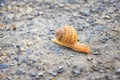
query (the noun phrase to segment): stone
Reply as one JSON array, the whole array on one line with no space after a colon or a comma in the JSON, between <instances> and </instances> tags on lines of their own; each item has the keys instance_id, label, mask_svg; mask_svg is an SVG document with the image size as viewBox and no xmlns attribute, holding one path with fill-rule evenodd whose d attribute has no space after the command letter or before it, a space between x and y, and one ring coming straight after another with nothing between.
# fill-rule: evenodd
<instances>
[{"instance_id":1,"label":"stone","mask_svg":"<svg viewBox=\"0 0 120 80\"><path fill-rule=\"evenodd\" d=\"M105 77L106 80L113 80L111 76L107 75Z\"/></svg>"},{"instance_id":2,"label":"stone","mask_svg":"<svg viewBox=\"0 0 120 80\"><path fill-rule=\"evenodd\" d=\"M24 47L21 47L20 50L22 52L26 51L25 50Z\"/></svg>"},{"instance_id":3,"label":"stone","mask_svg":"<svg viewBox=\"0 0 120 80\"><path fill-rule=\"evenodd\" d=\"M96 12L96 9L93 7L91 7L90 10L90 12Z\"/></svg>"},{"instance_id":4,"label":"stone","mask_svg":"<svg viewBox=\"0 0 120 80\"><path fill-rule=\"evenodd\" d=\"M25 53L29 55L33 53L32 52L31 48L27 48L25 52L27 52Z\"/></svg>"},{"instance_id":5,"label":"stone","mask_svg":"<svg viewBox=\"0 0 120 80\"><path fill-rule=\"evenodd\" d=\"M110 17L111 16L107 15L103 17L105 18L103 19L108 19L109 21Z\"/></svg>"},{"instance_id":6,"label":"stone","mask_svg":"<svg viewBox=\"0 0 120 80\"><path fill-rule=\"evenodd\" d=\"M19 57L14 57L14 60L19 61Z\"/></svg>"},{"instance_id":7,"label":"stone","mask_svg":"<svg viewBox=\"0 0 120 80\"><path fill-rule=\"evenodd\" d=\"M32 46L32 42L28 42L27 45L28 46Z\"/></svg>"},{"instance_id":8,"label":"stone","mask_svg":"<svg viewBox=\"0 0 120 80\"><path fill-rule=\"evenodd\" d=\"M63 4L59 4L60 7L64 7L66 5Z\"/></svg>"},{"instance_id":9,"label":"stone","mask_svg":"<svg viewBox=\"0 0 120 80\"><path fill-rule=\"evenodd\" d=\"M98 65L93 65L91 68L94 70L92 71L97 71L97 73L100 69L96 66Z\"/></svg>"},{"instance_id":10,"label":"stone","mask_svg":"<svg viewBox=\"0 0 120 80\"><path fill-rule=\"evenodd\" d=\"M48 69L48 73L53 76L57 76L57 72L49 70Z\"/></svg>"},{"instance_id":11,"label":"stone","mask_svg":"<svg viewBox=\"0 0 120 80\"><path fill-rule=\"evenodd\" d=\"M79 13L83 16L87 16L86 17L90 16L90 12L88 11L82 11Z\"/></svg>"},{"instance_id":12,"label":"stone","mask_svg":"<svg viewBox=\"0 0 120 80\"><path fill-rule=\"evenodd\" d=\"M27 58L26 57L22 57L22 59L21 59L23 63L26 63L27 62Z\"/></svg>"},{"instance_id":13,"label":"stone","mask_svg":"<svg viewBox=\"0 0 120 80\"><path fill-rule=\"evenodd\" d=\"M101 55L101 54L99 47L98 49L94 49L94 51L93 55Z\"/></svg>"},{"instance_id":14,"label":"stone","mask_svg":"<svg viewBox=\"0 0 120 80\"><path fill-rule=\"evenodd\" d=\"M64 71L63 66L59 66L57 70L55 71L58 73L62 73Z\"/></svg>"},{"instance_id":15,"label":"stone","mask_svg":"<svg viewBox=\"0 0 120 80\"><path fill-rule=\"evenodd\" d=\"M29 14L34 10L32 8L28 6L27 8L28 8L25 12L27 13L25 14Z\"/></svg>"},{"instance_id":16,"label":"stone","mask_svg":"<svg viewBox=\"0 0 120 80\"><path fill-rule=\"evenodd\" d=\"M0 0L0 7L4 6L8 1L6 0Z\"/></svg>"},{"instance_id":17,"label":"stone","mask_svg":"<svg viewBox=\"0 0 120 80\"><path fill-rule=\"evenodd\" d=\"M35 16L32 18L39 16L39 11L33 11L35 12L31 15Z\"/></svg>"},{"instance_id":18,"label":"stone","mask_svg":"<svg viewBox=\"0 0 120 80\"><path fill-rule=\"evenodd\" d=\"M11 62L10 66L14 66L15 64L14 60L13 62Z\"/></svg>"},{"instance_id":19,"label":"stone","mask_svg":"<svg viewBox=\"0 0 120 80\"><path fill-rule=\"evenodd\" d=\"M103 80L107 80L103 78L105 77L103 75L99 75L95 74L94 76L94 80Z\"/></svg>"},{"instance_id":20,"label":"stone","mask_svg":"<svg viewBox=\"0 0 120 80\"><path fill-rule=\"evenodd\" d=\"M43 76L45 74L43 72L39 72L38 75L39 76Z\"/></svg>"},{"instance_id":21,"label":"stone","mask_svg":"<svg viewBox=\"0 0 120 80\"><path fill-rule=\"evenodd\" d=\"M58 69L63 69L63 66L59 66Z\"/></svg>"},{"instance_id":22,"label":"stone","mask_svg":"<svg viewBox=\"0 0 120 80\"><path fill-rule=\"evenodd\" d=\"M120 68L118 69L116 69L115 73L117 74L115 75L120 75Z\"/></svg>"},{"instance_id":23,"label":"stone","mask_svg":"<svg viewBox=\"0 0 120 80\"><path fill-rule=\"evenodd\" d=\"M8 80L12 80L12 77L8 76L5 78Z\"/></svg>"},{"instance_id":24,"label":"stone","mask_svg":"<svg viewBox=\"0 0 120 80\"><path fill-rule=\"evenodd\" d=\"M21 48L23 46L21 44L17 44L16 46L17 48Z\"/></svg>"},{"instance_id":25,"label":"stone","mask_svg":"<svg viewBox=\"0 0 120 80\"><path fill-rule=\"evenodd\" d=\"M0 70L3 69L5 69L9 67L8 64L0 64Z\"/></svg>"},{"instance_id":26,"label":"stone","mask_svg":"<svg viewBox=\"0 0 120 80\"><path fill-rule=\"evenodd\" d=\"M99 41L102 41L100 42L104 43L109 39L105 38L100 38Z\"/></svg>"},{"instance_id":27,"label":"stone","mask_svg":"<svg viewBox=\"0 0 120 80\"><path fill-rule=\"evenodd\" d=\"M16 52L17 55L21 55L22 54L20 50L18 49Z\"/></svg>"},{"instance_id":28,"label":"stone","mask_svg":"<svg viewBox=\"0 0 120 80\"><path fill-rule=\"evenodd\" d=\"M116 0L108 0L109 2L113 4L115 1L118 1Z\"/></svg>"},{"instance_id":29,"label":"stone","mask_svg":"<svg viewBox=\"0 0 120 80\"><path fill-rule=\"evenodd\" d=\"M15 17L14 16L13 14L7 14L7 16L6 17L11 20Z\"/></svg>"},{"instance_id":30,"label":"stone","mask_svg":"<svg viewBox=\"0 0 120 80\"><path fill-rule=\"evenodd\" d=\"M37 69L40 70L41 68L41 66L37 66Z\"/></svg>"},{"instance_id":31,"label":"stone","mask_svg":"<svg viewBox=\"0 0 120 80\"><path fill-rule=\"evenodd\" d=\"M36 75L33 71L30 75L31 77L35 77Z\"/></svg>"},{"instance_id":32,"label":"stone","mask_svg":"<svg viewBox=\"0 0 120 80\"><path fill-rule=\"evenodd\" d=\"M108 9L106 7L105 5L99 5L98 9L96 10L101 11L102 11L102 12Z\"/></svg>"},{"instance_id":33,"label":"stone","mask_svg":"<svg viewBox=\"0 0 120 80\"><path fill-rule=\"evenodd\" d=\"M21 75L25 73L21 70L16 70L15 74L17 75Z\"/></svg>"},{"instance_id":34,"label":"stone","mask_svg":"<svg viewBox=\"0 0 120 80\"><path fill-rule=\"evenodd\" d=\"M68 67L70 67L71 63L68 61L66 61Z\"/></svg>"},{"instance_id":35,"label":"stone","mask_svg":"<svg viewBox=\"0 0 120 80\"><path fill-rule=\"evenodd\" d=\"M42 15L45 13L43 11L39 11L39 14Z\"/></svg>"},{"instance_id":36,"label":"stone","mask_svg":"<svg viewBox=\"0 0 120 80\"><path fill-rule=\"evenodd\" d=\"M2 47L0 45L0 50L2 50Z\"/></svg>"},{"instance_id":37,"label":"stone","mask_svg":"<svg viewBox=\"0 0 120 80\"><path fill-rule=\"evenodd\" d=\"M73 70L72 72L74 76L77 76L81 74L81 71L79 70Z\"/></svg>"},{"instance_id":38,"label":"stone","mask_svg":"<svg viewBox=\"0 0 120 80\"><path fill-rule=\"evenodd\" d=\"M16 26L14 25L11 26L13 31L16 30Z\"/></svg>"},{"instance_id":39,"label":"stone","mask_svg":"<svg viewBox=\"0 0 120 80\"><path fill-rule=\"evenodd\" d=\"M18 48L18 51L23 52L25 51L24 47L22 47L22 44L18 44L17 43L16 48Z\"/></svg>"},{"instance_id":40,"label":"stone","mask_svg":"<svg viewBox=\"0 0 120 80\"><path fill-rule=\"evenodd\" d=\"M87 60L89 61L93 60L93 57L88 57Z\"/></svg>"}]
</instances>

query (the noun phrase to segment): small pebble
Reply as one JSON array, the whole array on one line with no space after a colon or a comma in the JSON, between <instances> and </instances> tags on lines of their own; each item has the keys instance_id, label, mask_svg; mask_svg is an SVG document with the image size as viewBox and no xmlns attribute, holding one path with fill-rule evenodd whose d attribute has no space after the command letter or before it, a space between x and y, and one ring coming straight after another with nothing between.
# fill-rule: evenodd
<instances>
[{"instance_id":1,"label":"small pebble","mask_svg":"<svg viewBox=\"0 0 120 80\"><path fill-rule=\"evenodd\" d=\"M29 55L33 53L32 52L31 48L27 48L25 52L27 52L25 53Z\"/></svg>"},{"instance_id":2,"label":"small pebble","mask_svg":"<svg viewBox=\"0 0 120 80\"><path fill-rule=\"evenodd\" d=\"M95 74L94 76L94 80L107 80L105 79L104 78L102 75Z\"/></svg>"},{"instance_id":3,"label":"small pebble","mask_svg":"<svg viewBox=\"0 0 120 80\"><path fill-rule=\"evenodd\" d=\"M30 42L26 44L28 45L26 46L32 46L32 42Z\"/></svg>"},{"instance_id":4,"label":"small pebble","mask_svg":"<svg viewBox=\"0 0 120 80\"><path fill-rule=\"evenodd\" d=\"M13 79L9 76L7 76L6 78L7 80L11 80Z\"/></svg>"},{"instance_id":5,"label":"small pebble","mask_svg":"<svg viewBox=\"0 0 120 80\"><path fill-rule=\"evenodd\" d=\"M82 11L79 13L83 16L87 16L86 17L90 16L90 15L89 11Z\"/></svg>"},{"instance_id":6,"label":"small pebble","mask_svg":"<svg viewBox=\"0 0 120 80\"><path fill-rule=\"evenodd\" d=\"M12 25L12 30L16 30L16 26L14 25Z\"/></svg>"},{"instance_id":7,"label":"small pebble","mask_svg":"<svg viewBox=\"0 0 120 80\"><path fill-rule=\"evenodd\" d=\"M2 48L3 47L0 47L0 51Z\"/></svg>"},{"instance_id":8,"label":"small pebble","mask_svg":"<svg viewBox=\"0 0 120 80\"><path fill-rule=\"evenodd\" d=\"M111 76L106 75L105 78L107 80L113 80Z\"/></svg>"},{"instance_id":9,"label":"small pebble","mask_svg":"<svg viewBox=\"0 0 120 80\"><path fill-rule=\"evenodd\" d=\"M21 44L17 44L16 46L18 49L18 51L23 52L25 51L24 46L23 48Z\"/></svg>"},{"instance_id":10,"label":"small pebble","mask_svg":"<svg viewBox=\"0 0 120 80\"><path fill-rule=\"evenodd\" d=\"M43 76L45 74L43 72L39 72L38 75L39 76Z\"/></svg>"},{"instance_id":11,"label":"small pebble","mask_svg":"<svg viewBox=\"0 0 120 80\"><path fill-rule=\"evenodd\" d=\"M6 17L11 20L15 17L14 16L13 14L7 14Z\"/></svg>"},{"instance_id":12,"label":"small pebble","mask_svg":"<svg viewBox=\"0 0 120 80\"><path fill-rule=\"evenodd\" d=\"M101 70L96 66L98 65L95 65L91 67L93 70L98 72L99 71Z\"/></svg>"},{"instance_id":13,"label":"small pebble","mask_svg":"<svg viewBox=\"0 0 120 80\"><path fill-rule=\"evenodd\" d=\"M98 49L94 49L94 51L93 55L100 55L101 53L99 47Z\"/></svg>"},{"instance_id":14,"label":"small pebble","mask_svg":"<svg viewBox=\"0 0 120 80\"><path fill-rule=\"evenodd\" d=\"M0 70L3 69L5 69L9 67L8 64L0 64Z\"/></svg>"},{"instance_id":15,"label":"small pebble","mask_svg":"<svg viewBox=\"0 0 120 80\"><path fill-rule=\"evenodd\" d=\"M12 10L12 6L7 6L8 11L9 10Z\"/></svg>"},{"instance_id":16,"label":"small pebble","mask_svg":"<svg viewBox=\"0 0 120 80\"><path fill-rule=\"evenodd\" d=\"M70 67L71 63L68 61L66 61L67 65Z\"/></svg>"},{"instance_id":17,"label":"small pebble","mask_svg":"<svg viewBox=\"0 0 120 80\"><path fill-rule=\"evenodd\" d=\"M25 12L27 13L25 14L30 14L33 10L34 9L30 7L26 7L28 8Z\"/></svg>"},{"instance_id":18,"label":"small pebble","mask_svg":"<svg viewBox=\"0 0 120 80\"><path fill-rule=\"evenodd\" d=\"M81 74L81 71L79 70L73 70L72 73L73 73L75 77Z\"/></svg>"},{"instance_id":19,"label":"small pebble","mask_svg":"<svg viewBox=\"0 0 120 80\"><path fill-rule=\"evenodd\" d=\"M102 12L106 10L107 9L105 5L99 5L99 9L98 7L97 11L101 11Z\"/></svg>"},{"instance_id":20,"label":"small pebble","mask_svg":"<svg viewBox=\"0 0 120 80\"><path fill-rule=\"evenodd\" d=\"M108 19L109 21L110 17L111 16L106 15L105 17L104 15L104 19Z\"/></svg>"},{"instance_id":21,"label":"small pebble","mask_svg":"<svg viewBox=\"0 0 120 80\"><path fill-rule=\"evenodd\" d=\"M31 77L35 77L36 75L33 71L30 75Z\"/></svg>"},{"instance_id":22,"label":"small pebble","mask_svg":"<svg viewBox=\"0 0 120 80\"><path fill-rule=\"evenodd\" d=\"M98 40L101 41L103 43L104 43L109 39L105 38L102 38Z\"/></svg>"},{"instance_id":23,"label":"small pebble","mask_svg":"<svg viewBox=\"0 0 120 80\"><path fill-rule=\"evenodd\" d=\"M87 60L89 61L93 60L93 57L88 57Z\"/></svg>"},{"instance_id":24,"label":"small pebble","mask_svg":"<svg viewBox=\"0 0 120 80\"><path fill-rule=\"evenodd\" d=\"M22 52L26 51L25 50L24 47L21 47L20 50Z\"/></svg>"},{"instance_id":25,"label":"small pebble","mask_svg":"<svg viewBox=\"0 0 120 80\"><path fill-rule=\"evenodd\" d=\"M21 55L22 54L20 50L17 50L16 53L17 55Z\"/></svg>"},{"instance_id":26,"label":"small pebble","mask_svg":"<svg viewBox=\"0 0 120 80\"><path fill-rule=\"evenodd\" d=\"M0 7L4 6L7 1L8 0L0 0Z\"/></svg>"},{"instance_id":27,"label":"small pebble","mask_svg":"<svg viewBox=\"0 0 120 80\"><path fill-rule=\"evenodd\" d=\"M90 12L96 12L96 9L94 8L90 8Z\"/></svg>"},{"instance_id":28,"label":"small pebble","mask_svg":"<svg viewBox=\"0 0 120 80\"><path fill-rule=\"evenodd\" d=\"M49 70L48 73L53 76L57 76L57 72Z\"/></svg>"},{"instance_id":29,"label":"small pebble","mask_svg":"<svg viewBox=\"0 0 120 80\"><path fill-rule=\"evenodd\" d=\"M64 4L59 4L60 7L64 7Z\"/></svg>"},{"instance_id":30,"label":"small pebble","mask_svg":"<svg viewBox=\"0 0 120 80\"><path fill-rule=\"evenodd\" d=\"M116 75L120 75L120 68L115 71Z\"/></svg>"},{"instance_id":31,"label":"small pebble","mask_svg":"<svg viewBox=\"0 0 120 80\"><path fill-rule=\"evenodd\" d=\"M19 61L19 57L14 57L14 60Z\"/></svg>"},{"instance_id":32,"label":"small pebble","mask_svg":"<svg viewBox=\"0 0 120 80\"><path fill-rule=\"evenodd\" d=\"M52 46L51 46L49 48L51 51L55 51L56 47Z\"/></svg>"},{"instance_id":33,"label":"small pebble","mask_svg":"<svg viewBox=\"0 0 120 80\"><path fill-rule=\"evenodd\" d=\"M118 1L116 0L108 0L109 2L113 4L115 1Z\"/></svg>"},{"instance_id":34,"label":"small pebble","mask_svg":"<svg viewBox=\"0 0 120 80\"><path fill-rule=\"evenodd\" d=\"M26 63L27 62L27 58L26 57L22 57L22 59L21 59L23 63Z\"/></svg>"},{"instance_id":35,"label":"small pebble","mask_svg":"<svg viewBox=\"0 0 120 80\"><path fill-rule=\"evenodd\" d=\"M15 74L18 75L22 75L23 74L22 70L16 70Z\"/></svg>"},{"instance_id":36,"label":"small pebble","mask_svg":"<svg viewBox=\"0 0 120 80\"><path fill-rule=\"evenodd\" d=\"M58 69L63 69L63 66L59 66Z\"/></svg>"},{"instance_id":37,"label":"small pebble","mask_svg":"<svg viewBox=\"0 0 120 80\"><path fill-rule=\"evenodd\" d=\"M15 64L15 62L11 62L10 66L14 66Z\"/></svg>"},{"instance_id":38,"label":"small pebble","mask_svg":"<svg viewBox=\"0 0 120 80\"><path fill-rule=\"evenodd\" d=\"M23 46L21 44L17 44L16 46L17 48L21 48Z\"/></svg>"},{"instance_id":39,"label":"small pebble","mask_svg":"<svg viewBox=\"0 0 120 80\"><path fill-rule=\"evenodd\" d=\"M56 72L58 73L62 73L64 71L63 66L59 66Z\"/></svg>"},{"instance_id":40,"label":"small pebble","mask_svg":"<svg viewBox=\"0 0 120 80\"><path fill-rule=\"evenodd\" d=\"M42 15L45 13L43 11L39 11L39 14Z\"/></svg>"},{"instance_id":41,"label":"small pebble","mask_svg":"<svg viewBox=\"0 0 120 80\"><path fill-rule=\"evenodd\" d=\"M41 66L38 66L37 69L40 70L41 68Z\"/></svg>"}]
</instances>

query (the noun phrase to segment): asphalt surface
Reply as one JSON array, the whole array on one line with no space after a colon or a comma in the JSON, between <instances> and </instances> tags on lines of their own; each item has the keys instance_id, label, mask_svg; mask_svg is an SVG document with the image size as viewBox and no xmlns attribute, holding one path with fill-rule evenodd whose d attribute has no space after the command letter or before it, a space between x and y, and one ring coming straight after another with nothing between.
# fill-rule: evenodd
<instances>
[{"instance_id":1,"label":"asphalt surface","mask_svg":"<svg viewBox=\"0 0 120 80\"><path fill-rule=\"evenodd\" d=\"M1 0L0 3L0 80L57 80L120 80L120 0L58 0L60 1L54 0ZM65 47L55 44L50 40L55 37L55 30L65 25L69 25L74 27L78 31L79 42L90 46L91 50L91 54L87 55L83 53L77 52Z\"/></svg>"}]
</instances>

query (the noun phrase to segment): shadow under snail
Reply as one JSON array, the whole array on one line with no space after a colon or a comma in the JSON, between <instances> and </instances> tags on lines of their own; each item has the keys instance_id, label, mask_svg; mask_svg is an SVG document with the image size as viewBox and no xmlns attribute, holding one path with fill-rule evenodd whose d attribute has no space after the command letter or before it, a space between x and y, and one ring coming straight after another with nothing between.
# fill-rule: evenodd
<instances>
[{"instance_id":1,"label":"shadow under snail","mask_svg":"<svg viewBox=\"0 0 120 80\"><path fill-rule=\"evenodd\" d=\"M58 44L63 46L68 47L76 51L85 53L89 54L90 52L90 48L86 45L78 42L78 35L76 31L73 27L69 26L65 26L61 28L59 28L57 29L55 34L56 38L52 39L52 41Z\"/></svg>"}]
</instances>

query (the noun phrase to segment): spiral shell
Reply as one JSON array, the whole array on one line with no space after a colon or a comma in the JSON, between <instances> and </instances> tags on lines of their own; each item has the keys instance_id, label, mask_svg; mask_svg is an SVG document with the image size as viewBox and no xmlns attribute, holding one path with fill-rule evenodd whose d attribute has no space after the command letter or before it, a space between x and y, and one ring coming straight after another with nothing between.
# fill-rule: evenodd
<instances>
[{"instance_id":1,"label":"spiral shell","mask_svg":"<svg viewBox=\"0 0 120 80\"><path fill-rule=\"evenodd\" d=\"M73 27L69 26L65 26L56 30L56 37L58 41L63 42L71 43L72 44L78 41L78 35L76 31Z\"/></svg>"}]
</instances>

